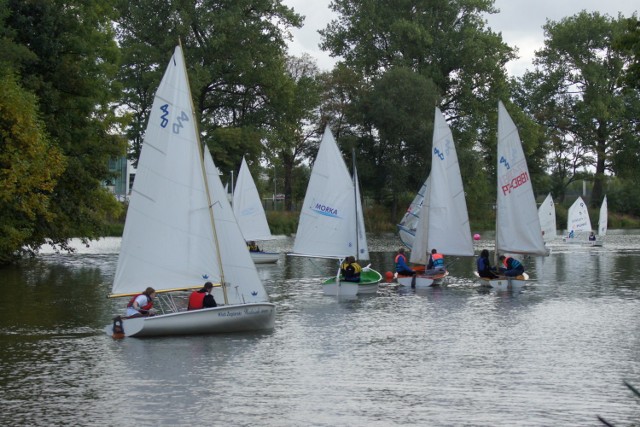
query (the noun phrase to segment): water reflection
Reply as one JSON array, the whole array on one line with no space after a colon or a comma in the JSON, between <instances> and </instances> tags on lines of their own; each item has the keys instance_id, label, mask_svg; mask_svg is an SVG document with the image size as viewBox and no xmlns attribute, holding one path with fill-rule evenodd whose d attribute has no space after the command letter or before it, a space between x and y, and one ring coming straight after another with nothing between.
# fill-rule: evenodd
<instances>
[{"instance_id":1,"label":"water reflection","mask_svg":"<svg viewBox=\"0 0 640 427\"><path fill-rule=\"evenodd\" d=\"M70 255L51 252L0 271L0 401L3 407L0 420L3 425L80 424L119 425L130 423L133 414L145 414L141 424L162 425L431 425L596 425L596 413L624 425L637 422L635 402L621 382L623 378L640 385L639 285L634 273L640 268L640 232L612 232L603 248L577 247L554 242L550 258L525 258L525 267L536 281L519 292L498 292L480 287L472 278L475 259L447 257L451 274L445 287L424 289L401 289L385 283L377 294L344 301L322 295L321 281L336 270L338 262L282 256L276 265L259 265L258 272L277 308L276 328L270 333L112 341L101 329L123 308L124 300L107 300L117 256L117 241L109 240ZM372 266L382 273L393 269L393 256L399 244L395 236L373 237ZM292 238L275 240L269 250L290 251ZM475 249L492 248L491 236L486 232Z\"/></svg>"}]
</instances>

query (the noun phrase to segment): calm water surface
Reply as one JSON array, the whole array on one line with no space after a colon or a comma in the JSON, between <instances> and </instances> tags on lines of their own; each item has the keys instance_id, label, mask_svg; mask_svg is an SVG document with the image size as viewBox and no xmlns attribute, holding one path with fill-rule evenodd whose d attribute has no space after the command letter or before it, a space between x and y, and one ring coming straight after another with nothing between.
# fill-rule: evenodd
<instances>
[{"instance_id":1,"label":"calm water surface","mask_svg":"<svg viewBox=\"0 0 640 427\"><path fill-rule=\"evenodd\" d=\"M602 249L553 244L551 257L525 259L526 270L538 281L519 293L486 291L471 279L475 260L463 257L450 265L450 282L441 288L402 292L386 285L375 295L345 301L323 296L319 282L334 270L334 262L282 256L277 266L259 266L260 274L278 311L275 330L271 333L169 338L113 340L102 332L114 314L121 312L126 301L106 299L116 267L119 239L102 240L73 254L45 253L18 266L0 269L0 425L90 425L377 426L411 425L434 426L598 426L597 414L620 426L640 423L639 403L622 383L624 379L640 387L640 284L637 273L640 268L640 231L611 231ZM372 265L382 272L389 270L399 242L396 236L371 237ZM284 238L265 244L266 249L290 251L293 239ZM491 235L487 233L475 248L492 248Z\"/></svg>"}]
</instances>

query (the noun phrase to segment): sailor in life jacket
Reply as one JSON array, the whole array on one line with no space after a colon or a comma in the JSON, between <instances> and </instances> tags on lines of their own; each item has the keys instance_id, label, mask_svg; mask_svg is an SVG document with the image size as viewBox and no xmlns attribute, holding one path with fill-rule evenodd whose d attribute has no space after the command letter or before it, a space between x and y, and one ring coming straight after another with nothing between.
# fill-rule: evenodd
<instances>
[{"instance_id":1,"label":"sailor in life jacket","mask_svg":"<svg viewBox=\"0 0 640 427\"><path fill-rule=\"evenodd\" d=\"M503 263L503 267L500 267L500 271L506 276L511 277L515 277L524 274L524 267L520 261L512 257L508 257L504 255L500 255L499 260Z\"/></svg>"},{"instance_id":2,"label":"sailor in life jacket","mask_svg":"<svg viewBox=\"0 0 640 427\"><path fill-rule=\"evenodd\" d=\"M250 252L259 252L261 251L259 247L256 243L255 241L249 241L247 244L247 246Z\"/></svg>"},{"instance_id":3,"label":"sailor in life jacket","mask_svg":"<svg viewBox=\"0 0 640 427\"><path fill-rule=\"evenodd\" d=\"M155 291L152 287L148 287L143 293L136 295L132 297L127 306L126 316L130 317L135 316L148 316L153 306L153 299L156 295Z\"/></svg>"},{"instance_id":4,"label":"sailor in life jacket","mask_svg":"<svg viewBox=\"0 0 640 427\"><path fill-rule=\"evenodd\" d=\"M417 273L407 265L407 259L405 253L405 249L401 247L398 251L394 259L395 268L397 274L399 274L407 276L411 276Z\"/></svg>"},{"instance_id":5,"label":"sailor in life jacket","mask_svg":"<svg viewBox=\"0 0 640 427\"><path fill-rule=\"evenodd\" d=\"M214 298L211 294L213 288L213 284L210 282L206 282L203 288L197 291L192 292L189 298L187 310L195 310L204 308L208 308L217 307L217 304Z\"/></svg>"},{"instance_id":6,"label":"sailor in life jacket","mask_svg":"<svg viewBox=\"0 0 640 427\"><path fill-rule=\"evenodd\" d=\"M341 272L344 281L353 282L359 282L362 269L360 265L356 262L355 257L349 255L341 265Z\"/></svg>"},{"instance_id":7,"label":"sailor in life jacket","mask_svg":"<svg viewBox=\"0 0 640 427\"><path fill-rule=\"evenodd\" d=\"M442 254L438 253L435 248L431 250L427 266L427 270L443 271L445 270L444 257Z\"/></svg>"}]
</instances>

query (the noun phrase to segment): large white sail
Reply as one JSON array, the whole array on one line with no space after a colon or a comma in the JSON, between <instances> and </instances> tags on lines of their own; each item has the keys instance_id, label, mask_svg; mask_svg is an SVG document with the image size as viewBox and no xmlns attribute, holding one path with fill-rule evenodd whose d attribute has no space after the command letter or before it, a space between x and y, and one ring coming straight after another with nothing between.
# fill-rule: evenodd
<instances>
[{"instance_id":1,"label":"large white sail","mask_svg":"<svg viewBox=\"0 0 640 427\"><path fill-rule=\"evenodd\" d=\"M354 194L353 182L341 153L328 126L323 136L316 159L313 166L301 212L292 254L313 257L338 258L344 258L348 256L356 256L356 206Z\"/></svg>"},{"instance_id":2,"label":"large white sail","mask_svg":"<svg viewBox=\"0 0 640 427\"><path fill-rule=\"evenodd\" d=\"M543 235L543 241L548 242L555 239L557 230L555 207L551 193L549 193L543 202L538 209L538 214L540 222Z\"/></svg>"},{"instance_id":3,"label":"large white sail","mask_svg":"<svg viewBox=\"0 0 640 427\"><path fill-rule=\"evenodd\" d=\"M568 232L581 233L590 232L592 229L588 208L586 204L581 197L578 197L568 210L568 219L567 228Z\"/></svg>"},{"instance_id":4,"label":"large white sail","mask_svg":"<svg viewBox=\"0 0 640 427\"><path fill-rule=\"evenodd\" d=\"M356 258L361 261L366 261L370 259L369 254L364 217L357 170L354 164L353 180L355 191L356 204L357 222L357 254Z\"/></svg>"},{"instance_id":5,"label":"large white sail","mask_svg":"<svg viewBox=\"0 0 640 427\"><path fill-rule=\"evenodd\" d=\"M499 101L498 114L497 178L496 250L501 253L512 253L546 255L547 253L542 236L540 223L528 168L517 129L503 104Z\"/></svg>"},{"instance_id":6,"label":"large white sail","mask_svg":"<svg viewBox=\"0 0 640 427\"><path fill-rule=\"evenodd\" d=\"M608 222L608 211L607 198L605 194L600 210L599 216L599 220L598 235L601 236L605 236L607 232Z\"/></svg>"},{"instance_id":7,"label":"large white sail","mask_svg":"<svg viewBox=\"0 0 640 427\"><path fill-rule=\"evenodd\" d=\"M427 178L410 204L405 214L398 225L398 230L399 236L404 245L410 248L412 248L416 230L419 222L421 212L424 206L425 197L427 193L430 181L428 176Z\"/></svg>"},{"instance_id":8,"label":"large white sail","mask_svg":"<svg viewBox=\"0 0 640 427\"><path fill-rule=\"evenodd\" d=\"M261 200L258 191L247 164L244 158L243 158L233 196L233 210L235 214L243 236L246 241L265 240L270 240L272 237Z\"/></svg>"},{"instance_id":9,"label":"large white sail","mask_svg":"<svg viewBox=\"0 0 640 427\"><path fill-rule=\"evenodd\" d=\"M177 46L155 96L138 165L136 177L128 210L112 292L116 294L141 292L148 286L161 290L201 286L206 281L231 283L228 303L238 302L267 301L267 296L246 248L216 169L208 150L203 152L197 133L182 49Z\"/></svg>"},{"instance_id":10,"label":"large white sail","mask_svg":"<svg viewBox=\"0 0 640 427\"><path fill-rule=\"evenodd\" d=\"M440 110L436 107L434 122L434 130L432 148L432 163L430 177L430 183L421 212L411 253L410 261L414 263L427 264L429 254L434 247L438 252L446 255L473 256L474 252L463 185L458 162L455 146L450 128Z\"/></svg>"}]
</instances>

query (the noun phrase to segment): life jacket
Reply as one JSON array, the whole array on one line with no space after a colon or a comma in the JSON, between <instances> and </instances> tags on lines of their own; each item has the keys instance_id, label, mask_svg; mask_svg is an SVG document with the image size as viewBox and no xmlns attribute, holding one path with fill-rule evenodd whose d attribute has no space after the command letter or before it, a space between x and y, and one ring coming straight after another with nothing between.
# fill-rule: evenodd
<instances>
[{"instance_id":1,"label":"life jacket","mask_svg":"<svg viewBox=\"0 0 640 427\"><path fill-rule=\"evenodd\" d=\"M140 307L141 310L146 310L146 311L150 310L153 306L153 302L150 296L145 295L147 298L148 303L144 306ZM135 300L138 296L143 295L143 292L132 297L128 304L127 305L128 308L132 308Z\"/></svg>"},{"instance_id":2,"label":"life jacket","mask_svg":"<svg viewBox=\"0 0 640 427\"><path fill-rule=\"evenodd\" d=\"M207 294L206 292L193 291L189 298L188 307L187 309L190 310L202 309L204 306L204 299Z\"/></svg>"},{"instance_id":3,"label":"life jacket","mask_svg":"<svg viewBox=\"0 0 640 427\"><path fill-rule=\"evenodd\" d=\"M504 267L508 269L510 269L509 268L513 269L517 268L521 266L521 264L517 259L510 257L506 257L503 262ZM509 265L509 263L511 263L511 268Z\"/></svg>"},{"instance_id":4,"label":"life jacket","mask_svg":"<svg viewBox=\"0 0 640 427\"><path fill-rule=\"evenodd\" d=\"M435 254L431 254L431 257L433 265L434 268L444 266L444 257L442 254L438 253L433 253Z\"/></svg>"}]
</instances>

